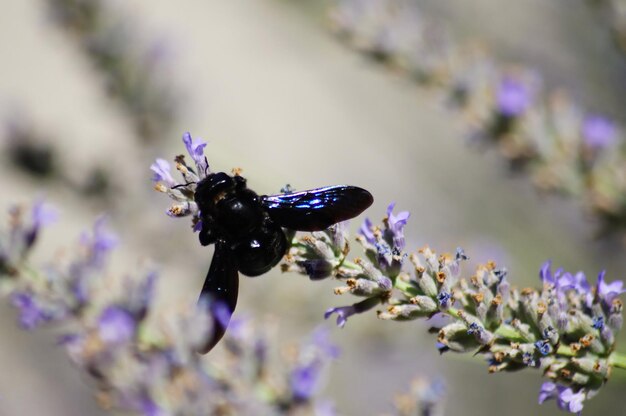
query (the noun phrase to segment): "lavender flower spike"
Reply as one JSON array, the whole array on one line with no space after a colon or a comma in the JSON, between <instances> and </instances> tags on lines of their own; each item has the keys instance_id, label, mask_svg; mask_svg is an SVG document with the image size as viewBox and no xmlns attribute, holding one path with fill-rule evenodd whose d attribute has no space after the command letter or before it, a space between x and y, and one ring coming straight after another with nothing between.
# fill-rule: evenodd
<instances>
[{"instance_id":1,"label":"lavender flower spike","mask_svg":"<svg viewBox=\"0 0 626 416\"><path fill-rule=\"evenodd\" d=\"M139 276L125 275L118 278L104 273L108 256L116 241L104 228L103 218L98 220L91 234L84 234L76 250L70 251L77 256L66 263L49 261L44 269L26 263L33 247L20 243L33 224L25 210L12 209L8 230L0 229L0 278L14 305L19 309L21 325L27 330L51 321L57 323L59 345L65 349L71 360L89 376L100 402L116 410L153 416L172 415L252 414L308 414L318 407L314 399L329 359L337 356L337 348L328 341L328 331L316 331L311 342L302 345L296 352L297 360L268 360L266 349L285 351L259 340L272 340L270 325L231 331L232 336L225 345L225 358L203 363L196 352L200 344L205 342L210 325L209 314L192 306L176 304L174 308L156 309L153 295L156 275L152 269L144 270Z\"/></svg>"},{"instance_id":2,"label":"lavender flower spike","mask_svg":"<svg viewBox=\"0 0 626 416\"><path fill-rule=\"evenodd\" d=\"M447 318L430 321L433 330L438 328L437 347L440 351L473 352L485 356L491 373L539 367L549 380L542 389L540 403L553 397L561 409L575 413L582 411L584 400L593 396L608 379L612 368L626 369L626 356L615 352L616 335L622 325L622 302L617 297L626 291L622 282L604 283L604 273L600 273L596 290L592 289L583 272L572 274L560 269L552 272L550 260L544 263L539 273L542 284L538 289L530 288L518 289L511 286L506 278L507 270L491 261L477 266L472 275L464 276L459 263L468 258L461 248L452 253L437 253L427 246L407 255L414 267L407 271L402 260L406 254L399 252L389 253L406 223L408 213L393 215L394 204L390 204L382 226L365 223L357 239L364 251L366 259L359 257L349 261L347 247L335 247L327 234L321 233L310 237L306 245L295 238L287 260L292 265L315 258L313 247L326 244L335 257L327 259L332 268L331 275L346 282L346 286L334 289L336 294L350 294L367 298L360 303L327 309L325 318L337 314L337 325L344 327L349 317L380 305L384 307L377 311L378 319L402 321L439 316ZM287 268L307 275L306 268ZM379 284L382 276L386 285Z\"/></svg>"}]
</instances>

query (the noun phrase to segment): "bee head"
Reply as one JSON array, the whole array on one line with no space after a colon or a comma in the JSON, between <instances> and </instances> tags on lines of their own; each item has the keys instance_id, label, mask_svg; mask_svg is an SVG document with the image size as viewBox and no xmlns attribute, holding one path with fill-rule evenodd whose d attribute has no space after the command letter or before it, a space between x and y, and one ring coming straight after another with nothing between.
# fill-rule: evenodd
<instances>
[{"instance_id":1,"label":"bee head","mask_svg":"<svg viewBox=\"0 0 626 416\"><path fill-rule=\"evenodd\" d=\"M194 198L199 207L202 212L211 212L213 207L230 192L234 190L236 186L235 180L227 174L223 172L219 172L210 174L198 183L195 192Z\"/></svg>"}]
</instances>

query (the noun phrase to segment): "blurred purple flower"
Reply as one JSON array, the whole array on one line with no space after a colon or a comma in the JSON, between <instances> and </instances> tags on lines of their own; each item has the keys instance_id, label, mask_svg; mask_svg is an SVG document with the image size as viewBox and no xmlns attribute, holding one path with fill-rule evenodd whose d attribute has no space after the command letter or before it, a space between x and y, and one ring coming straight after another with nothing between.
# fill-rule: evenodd
<instances>
[{"instance_id":1,"label":"blurred purple flower","mask_svg":"<svg viewBox=\"0 0 626 416\"><path fill-rule=\"evenodd\" d=\"M169 163L164 159L158 158L155 163L151 164L150 168L154 173L152 180L155 182L163 181L170 187L176 186L176 182L171 174L171 168Z\"/></svg>"},{"instance_id":2,"label":"blurred purple flower","mask_svg":"<svg viewBox=\"0 0 626 416\"><path fill-rule=\"evenodd\" d=\"M372 230L372 226L373 224L369 218L365 218L365 219L358 232L365 238L367 242L373 245L376 244L376 239Z\"/></svg>"},{"instance_id":3,"label":"blurred purple flower","mask_svg":"<svg viewBox=\"0 0 626 416\"><path fill-rule=\"evenodd\" d=\"M58 216L57 212L52 208L48 205L43 202L43 200L38 200L40 201L35 202L32 209L32 220L34 225L38 228L49 224L57 220Z\"/></svg>"},{"instance_id":4,"label":"blurred purple flower","mask_svg":"<svg viewBox=\"0 0 626 416\"><path fill-rule=\"evenodd\" d=\"M103 266L107 255L117 244L118 240L116 236L106 230L107 217L102 216L97 219L93 227L93 235L91 236L84 232L81 237L81 243L90 249L90 266L98 268Z\"/></svg>"},{"instance_id":5,"label":"blurred purple flower","mask_svg":"<svg viewBox=\"0 0 626 416\"><path fill-rule=\"evenodd\" d=\"M528 87L520 81L514 78L508 77L504 77L501 81L498 87L496 100L497 102L497 107L500 113L506 116L513 117L519 116L526 111L530 104L530 93Z\"/></svg>"},{"instance_id":6,"label":"blurred purple flower","mask_svg":"<svg viewBox=\"0 0 626 416\"><path fill-rule=\"evenodd\" d=\"M292 393L296 401L305 401L310 399L317 389L321 372L321 363L317 360L313 360L312 362L305 365L296 366L291 373L290 381Z\"/></svg>"},{"instance_id":7,"label":"blurred purple flower","mask_svg":"<svg viewBox=\"0 0 626 416\"><path fill-rule=\"evenodd\" d=\"M136 322L132 315L125 309L115 306L108 306L102 313L98 321L98 328L100 337L104 343L116 345L124 343L133 338L136 327Z\"/></svg>"},{"instance_id":8,"label":"blurred purple flower","mask_svg":"<svg viewBox=\"0 0 626 416\"><path fill-rule=\"evenodd\" d=\"M36 302L32 294L24 292L14 292L11 297L11 303L20 310L20 324L22 328L28 330L33 329L39 325L50 320L51 316L41 308Z\"/></svg>"},{"instance_id":9,"label":"blurred purple flower","mask_svg":"<svg viewBox=\"0 0 626 416\"><path fill-rule=\"evenodd\" d=\"M30 229L24 233L24 238L26 247L31 247L34 243L41 227L49 224L55 221L58 217L56 211L43 202L43 198L34 203L31 211L32 219L32 225Z\"/></svg>"},{"instance_id":10,"label":"blurred purple flower","mask_svg":"<svg viewBox=\"0 0 626 416\"><path fill-rule=\"evenodd\" d=\"M611 145L616 139L616 128L614 122L605 117L597 115L590 115L585 118L582 127L582 134L585 144L592 149L600 149Z\"/></svg>"},{"instance_id":11,"label":"blurred purple flower","mask_svg":"<svg viewBox=\"0 0 626 416\"><path fill-rule=\"evenodd\" d=\"M141 413L145 416L165 416L166 414L149 396L143 395L139 400L139 409Z\"/></svg>"},{"instance_id":12,"label":"blurred purple flower","mask_svg":"<svg viewBox=\"0 0 626 416\"><path fill-rule=\"evenodd\" d=\"M581 414L583 407L583 403L585 398L585 394L583 390L576 393L569 387L562 386L551 382L544 382L541 388L538 401L540 405L545 401L551 399L557 399L557 406L561 409L573 413Z\"/></svg>"},{"instance_id":13,"label":"blurred purple flower","mask_svg":"<svg viewBox=\"0 0 626 416\"><path fill-rule=\"evenodd\" d=\"M625 292L626 292L626 289L623 289L623 281L617 280L613 282L608 284L604 282L605 271L599 272L597 283L597 291L598 297L604 301L607 305L611 305L612 301L618 296Z\"/></svg>"},{"instance_id":14,"label":"blurred purple flower","mask_svg":"<svg viewBox=\"0 0 626 416\"><path fill-rule=\"evenodd\" d=\"M330 341L330 330L326 327L320 326L313 331L312 338L312 344L323 354L329 358L338 358L340 354L340 350L338 346L334 344Z\"/></svg>"}]
</instances>

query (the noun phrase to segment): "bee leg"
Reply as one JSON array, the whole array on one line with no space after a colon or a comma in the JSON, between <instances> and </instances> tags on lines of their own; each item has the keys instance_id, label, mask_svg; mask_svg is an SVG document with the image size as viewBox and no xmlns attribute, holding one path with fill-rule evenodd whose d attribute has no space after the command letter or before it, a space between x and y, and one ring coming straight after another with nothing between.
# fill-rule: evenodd
<instances>
[{"instance_id":1,"label":"bee leg","mask_svg":"<svg viewBox=\"0 0 626 416\"><path fill-rule=\"evenodd\" d=\"M238 294L238 273L230 250L223 241L218 241L216 245L215 252L200 295L200 302L208 302L209 306L209 311L212 315L213 329L206 342L197 351L204 354L211 350L219 341L223 336L226 330L236 306Z\"/></svg>"}]
</instances>

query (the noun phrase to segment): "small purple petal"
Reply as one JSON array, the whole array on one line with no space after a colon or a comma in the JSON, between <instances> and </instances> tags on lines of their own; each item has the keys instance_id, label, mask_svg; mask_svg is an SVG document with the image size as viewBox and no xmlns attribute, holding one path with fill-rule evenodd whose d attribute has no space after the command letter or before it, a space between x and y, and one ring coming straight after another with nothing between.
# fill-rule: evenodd
<instances>
[{"instance_id":1,"label":"small purple petal","mask_svg":"<svg viewBox=\"0 0 626 416\"><path fill-rule=\"evenodd\" d=\"M206 147L207 143L200 140L194 140L189 132L185 132L183 136L183 141L189 154L192 158L197 166L198 170L197 174L202 177L205 173L208 167L204 153L204 148Z\"/></svg>"},{"instance_id":2,"label":"small purple petal","mask_svg":"<svg viewBox=\"0 0 626 416\"><path fill-rule=\"evenodd\" d=\"M362 301L349 306L330 308L326 311L324 315L325 319L328 319L333 313L337 313L337 324L339 327L343 327L347 321L347 318L355 314L364 312L371 309L380 303L380 298L376 297L372 297L366 299Z\"/></svg>"},{"instance_id":3,"label":"small purple petal","mask_svg":"<svg viewBox=\"0 0 626 416\"><path fill-rule=\"evenodd\" d=\"M336 322L339 327L342 328L344 327L347 321L347 318L355 314L356 312L354 305L347 306L341 307L329 308L325 313L323 318L328 319L333 313L337 313L337 318Z\"/></svg>"},{"instance_id":4,"label":"small purple petal","mask_svg":"<svg viewBox=\"0 0 626 416\"><path fill-rule=\"evenodd\" d=\"M107 255L118 243L118 238L113 234L107 231L106 227L107 217L105 216L101 216L95 221L93 228L93 233L91 236L84 232L81 237L81 243L89 249L91 253L90 264L92 266L98 268L103 266Z\"/></svg>"},{"instance_id":5,"label":"small purple petal","mask_svg":"<svg viewBox=\"0 0 626 416\"><path fill-rule=\"evenodd\" d=\"M544 382L541 387L538 400L538 404L543 404L546 400L556 398L558 394L557 387L556 383L550 382Z\"/></svg>"},{"instance_id":6,"label":"small purple petal","mask_svg":"<svg viewBox=\"0 0 626 416\"><path fill-rule=\"evenodd\" d=\"M358 232L365 238L367 242L373 245L376 244L376 239L373 232L372 231L372 225L373 225L370 219L366 217Z\"/></svg>"},{"instance_id":7,"label":"small purple petal","mask_svg":"<svg viewBox=\"0 0 626 416\"><path fill-rule=\"evenodd\" d=\"M109 306L104 310L99 319L98 324L99 334L102 341L108 344L120 344L128 341L133 338L136 327L136 322L129 312L124 309L114 306Z\"/></svg>"},{"instance_id":8,"label":"small purple petal","mask_svg":"<svg viewBox=\"0 0 626 416\"><path fill-rule=\"evenodd\" d=\"M150 398L146 396L141 398L139 405L139 409L144 416L164 416L166 413Z\"/></svg>"},{"instance_id":9,"label":"small purple petal","mask_svg":"<svg viewBox=\"0 0 626 416\"><path fill-rule=\"evenodd\" d=\"M33 224L38 228L50 224L58 219L58 215L57 211L52 208L41 200L36 202L33 206L32 212L32 216Z\"/></svg>"},{"instance_id":10,"label":"small purple petal","mask_svg":"<svg viewBox=\"0 0 626 416\"><path fill-rule=\"evenodd\" d=\"M194 225L193 228L193 232L197 232L201 231L202 227L202 222L201 220L197 220Z\"/></svg>"},{"instance_id":11,"label":"small purple petal","mask_svg":"<svg viewBox=\"0 0 626 416\"><path fill-rule=\"evenodd\" d=\"M291 388L293 396L297 400L309 400L316 390L319 383L319 379L321 371L320 361L315 360L307 365L298 366L291 372Z\"/></svg>"},{"instance_id":12,"label":"small purple petal","mask_svg":"<svg viewBox=\"0 0 626 416\"><path fill-rule=\"evenodd\" d=\"M582 411L583 407L583 403L585 399L585 395L583 391L579 391L578 393L574 393L571 388L566 388L560 393L558 402L558 406L563 410L573 413L578 413Z\"/></svg>"},{"instance_id":13,"label":"small purple petal","mask_svg":"<svg viewBox=\"0 0 626 416\"><path fill-rule=\"evenodd\" d=\"M617 280L607 285L604 281L605 271L599 272L597 283L597 291L599 298L603 300L609 306L615 298L625 292L626 292L626 289L623 289L623 281Z\"/></svg>"},{"instance_id":14,"label":"small purple petal","mask_svg":"<svg viewBox=\"0 0 626 416\"><path fill-rule=\"evenodd\" d=\"M36 240L41 227L49 224L57 219L57 212L51 208L40 199L33 204L32 211L32 225L30 229L25 231L24 236L26 246L31 247Z\"/></svg>"},{"instance_id":15,"label":"small purple petal","mask_svg":"<svg viewBox=\"0 0 626 416\"><path fill-rule=\"evenodd\" d=\"M30 330L45 322L50 320L50 316L38 306L32 294L24 292L16 292L11 297L11 303L20 310L20 325L23 329Z\"/></svg>"},{"instance_id":16,"label":"small purple petal","mask_svg":"<svg viewBox=\"0 0 626 416\"><path fill-rule=\"evenodd\" d=\"M151 165L150 168L154 173L153 180L155 182L163 181L170 187L176 185L176 181L174 179L171 174L171 169L170 165L166 160L162 159L156 159L156 162Z\"/></svg>"},{"instance_id":17,"label":"small purple petal","mask_svg":"<svg viewBox=\"0 0 626 416\"><path fill-rule=\"evenodd\" d=\"M405 244L403 229L406 225L411 214L407 211L402 211L395 215L393 214L393 210L395 206L395 202L392 202L387 209L387 213L388 231L391 235L390 236L391 242L395 250L400 251L404 248Z\"/></svg>"},{"instance_id":18,"label":"small purple petal","mask_svg":"<svg viewBox=\"0 0 626 416\"><path fill-rule=\"evenodd\" d=\"M596 115L592 115L585 118L582 127L582 134L585 144L592 149L599 149L607 147L614 143L616 139L616 128L614 123L610 120L602 116Z\"/></svg>"},{"instance_id":19,"label":"small purple petal","mask_svg":"<svg viewBox=\"0 0 626 416\"><path fill-rule=\"evenodd\" d=\"M544 382L540 391L538 400L539 404L543 404L546 400L553 399L557 399L557 406L561 409L573 413L580 413L583 408L583 403L586 397L583 389L576 393L572 389L572 388L556 384L552 382Z\"/></svg>"},{"instance_id":20,"label":"small purple petal","mask_svg":"<svg viewBox=\"0 0 626 416\"><path fill-rule=\"evenodd\" d=\"M324 354L330 358L338 358L340 354L340 349L335 344L331 343L330 338L330 330L326 327L320 326L313 331L312 337L312 341L313 345L317 348Z\"/></svg>"},{"instance_id":21,"label":"small purple petal","mask_svg":"<svg viewBox=\"0 0 626 416\"><path fill-rule=\"evenodd\" d=\"M530 104L531 99L529 90L527 86L518 80L510 77L505 77L500 83L498 87L496 100L498 109L504 116L515 117L519 116L526 111Z\"/></svg>"}]
</instances>

